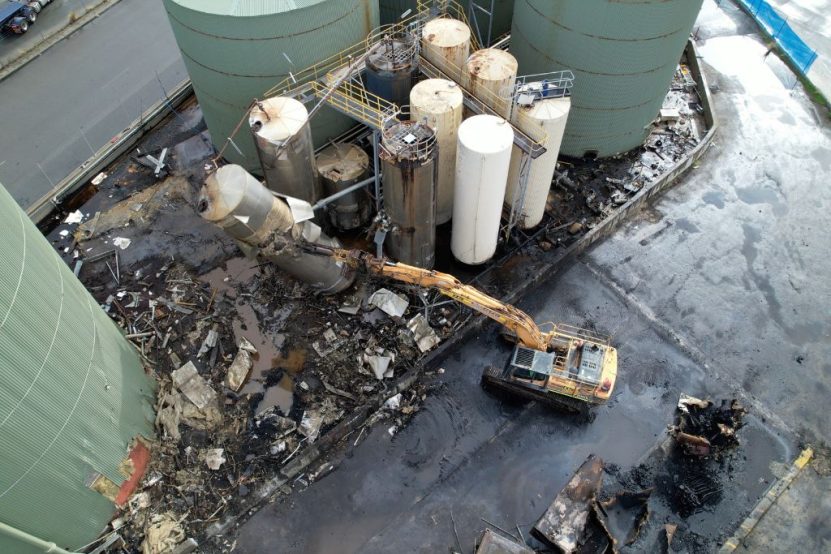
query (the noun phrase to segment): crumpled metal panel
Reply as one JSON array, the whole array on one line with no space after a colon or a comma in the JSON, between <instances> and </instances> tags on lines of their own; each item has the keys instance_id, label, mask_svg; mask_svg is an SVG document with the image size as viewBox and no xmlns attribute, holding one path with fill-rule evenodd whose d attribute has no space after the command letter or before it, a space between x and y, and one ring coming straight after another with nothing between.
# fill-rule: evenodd
<instances>
[{"instance_id":1,"label":"crumpled metal panel","mask_svg":"<svg viewBox=\"0 0 831 554\"><path fill-rule=\"evenodd\" d=\"M152 387L133 348L7 192L0 185L0 260L0 386L0 521L71 550L95 539L114 512L114 503L86 486L89 480L99 473L118 485L126 479L118 470L135 436L153 436ZM24 546L0 541L0 552L26 552Z\"/></svg>"},{"instance_id":2,"label":"crumpled metal panel","mask_svg":"<svg viewBox=\"0 0 831 554\"><path fill-rule=\"evenodd\" d=\"M519 61L519 74L523 75L571 69L575 74L571 109L560 152L573 156L583 156L586 152L595 151L603 158L640 146L648 133L649 125L658 113L703 0L563 0L555 2L548 0L516 0L511 40L511 51Z\"/></svg>"},{"instance_id":3,"label":"crumpled metal panel","mask_svg":"<svg viewBox=\"0 0 831 554\"><path fill-rule=\"evenodd\" d=\"M181 52L214 144L219 149L245 116L254 98L262 98L263 94L288 76L289 72L296 73L363 40L379 21L377 0L246 0L238 3L227 0L163 0L174 35ZM311 123L315 144L319 146L327 139L339 134L355 124L351 119L325 107L314 118ZM253 140L245 122L233 140L242 155L232 145L226 149L225 158L261 175ZM231 4L238 4L232 11Z\"/></svg>"}]
</instances>

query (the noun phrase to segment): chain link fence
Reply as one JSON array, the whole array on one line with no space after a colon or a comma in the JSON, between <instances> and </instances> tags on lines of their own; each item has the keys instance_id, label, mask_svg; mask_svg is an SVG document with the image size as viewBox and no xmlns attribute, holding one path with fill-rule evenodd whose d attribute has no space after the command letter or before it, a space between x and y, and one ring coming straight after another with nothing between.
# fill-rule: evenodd
<instances>
[{"instance_id":1,"label":"chain link fence","mask_svg":"<svg viewBox=\"0 0 831 554\"><path fill-rule=\"evenodd\" d=\"M788 18L783 16L765 0L735 0L737 4L752 16L757 22L772 38L800 73L805 76L818 57L818 53L807 45L802 39L792 28L788 22Z\"/></svg>"},{"instance_id":2,"label":"chain link fence","mask_svg":"<svg viewBox=\"0 0 831 554\"><path fill-rule=\"evenodd\" d=\"M0 169L0 179L17 201L24 209L49 192L68 174L86 162L96 152L106 144L112 142L150 107L166 97L167 93L188 77L183 65L180 61L169 66L161 72L147 72L140 68L127 67L103 86L90 90L95 107L90 117L76 117L68 113L67 118L82 120L81 124L72 123L62 127L60 132L46 134L33 144L26 144L32 155L27 155L25 161L9 159ZM59 101L60 92L56 90L56 100ZM70 113L73 106L65 106Z\"/></svg>"}]
</instances>

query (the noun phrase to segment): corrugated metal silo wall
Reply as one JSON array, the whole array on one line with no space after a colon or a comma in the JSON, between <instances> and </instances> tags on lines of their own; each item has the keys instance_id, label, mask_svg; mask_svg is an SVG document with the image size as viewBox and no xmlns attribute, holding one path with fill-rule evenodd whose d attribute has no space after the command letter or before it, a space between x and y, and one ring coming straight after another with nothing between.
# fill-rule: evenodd
<instances>
[{"instance_id":1,"label":"corrugated metal silo wall","mask_svg":"<svg viewBox=\"0 0 831 554\"><path fill-rule=\"evenodd\" d=\"M402 14L408 10L413 10L410 15L414 15L418 6L418 0L379 0L380 16L380 23L383 25L399 22Z\"/></svg>"},{"instance_id":2,"label":"corrugated metal silo wall","mask_svg":"<svg viewBox=\"0 0 831 554\"><path fill-rule=\"evenodd\" d=\"M152 386L133 348L7 192L0 185L0 260L0 384L0 521L68 549L76 549L95 539L115 512L113 503L84 484L98 472L118 485L126 479L117 468L127 456L129 443L138 435L153 437ZM0 552L20 554L28 552L28 548L0 536Z\"/></svg>"},{"instance_id":3,"label":"corrugated metal silo wall","mask_svg":"<svg viewBox=\"0 0 831 554\"><path fill-rule=\"evenodd\" d=\"M493 11L491 31L491 43L495 42L497 39L511 31L512 19L515 0L493 0ZM471 20L471 25L477 24L483 41L486 41L488 29L488 16L477 10L477 18L475 23ZM477 4L489 11L491 10L491 0L467 0L465 1Z\"/></svg>"},{"instance_id":4,"label":"corrugated metal silo wall","mask_svg":"<svg viewBox=\"0 0 831 554\"><path fill-rule=\"evenodd\" d=\"M516 0L511 39L511 52L518 58L520 75L570 69L575 73L571 111L561 149L566 154L578 157L594 150L602 157L626 151L639 146L647 136L649 124L657 115L703 0Z\"/></svg>"},{"instance_id":5,"label":"corrugated metal silo wall","mask_svg":"<svg viewBox=\"0 0 831 554\"><path fill-rule=\"evenodd\" d=\"M364 39L379 22L377 0L298 0L291 2L279 0L249 0L245 2L232 2L228 0L164 0L170 22L214 143L219 148L238 124L254 97L261 98L265 92L288 76L289 71L296 73ZM325 107L313 118L312 127L315 143L319 145L355 124L352 120ZM257 173L261 173L254 145L246 121L233 141L244 154L240 156L232 145L226 149L226 158Z\"/></svg>"}]
</instances>

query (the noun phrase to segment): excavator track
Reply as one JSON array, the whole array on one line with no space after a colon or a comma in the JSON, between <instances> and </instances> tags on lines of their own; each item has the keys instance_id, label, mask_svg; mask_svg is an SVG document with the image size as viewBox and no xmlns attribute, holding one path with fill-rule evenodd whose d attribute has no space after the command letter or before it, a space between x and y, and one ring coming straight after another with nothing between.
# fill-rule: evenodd
<instances>
[{"instance_id":1,"label":"excavator track","mask_svg":"<svg viewBox=\"0 0 831 554\"><path fill-rule=\"evenodd\" d=\"M593 404L552 392L541 391L522 386L505 379L503 375L504 371L496 367L488 365L483 371L481 379L482 385L487 389L508 393L512 396L537 401L554 409L580 415L587 416Z\"/></svg>"}]
</instances>

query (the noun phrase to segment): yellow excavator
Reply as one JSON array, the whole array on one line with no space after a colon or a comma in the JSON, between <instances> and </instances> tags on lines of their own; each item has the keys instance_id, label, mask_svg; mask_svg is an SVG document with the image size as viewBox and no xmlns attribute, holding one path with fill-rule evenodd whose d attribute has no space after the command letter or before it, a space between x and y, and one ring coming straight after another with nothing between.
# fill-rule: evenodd
<instances>
[{"instance_id":1,"label":"yellow excavator","mask_svg":"<svg viewBox=\"0 0 831 554\"><path fill-rule=\"evenodd\" d=\"M364 251L337 249L313 245L312 250L317 253L330 256L352 268L366 271L370 274L434 290L500 323L516 345L505 367L501 369L491 366L486 367L482 376L483 384L511 393L575 412L585 413L591 406L605 403L611 397L617 374L617 352L607 339L587 330L567 325L549 323L550 331L542 331L529 315L513 306L499 301L471 286L464 284L451 275L378 258Z\"/></svg>"}]
</instances>

